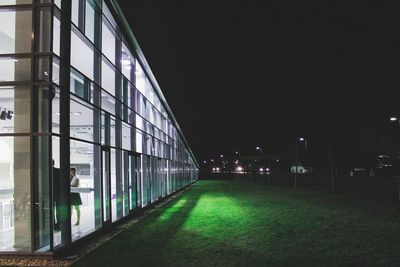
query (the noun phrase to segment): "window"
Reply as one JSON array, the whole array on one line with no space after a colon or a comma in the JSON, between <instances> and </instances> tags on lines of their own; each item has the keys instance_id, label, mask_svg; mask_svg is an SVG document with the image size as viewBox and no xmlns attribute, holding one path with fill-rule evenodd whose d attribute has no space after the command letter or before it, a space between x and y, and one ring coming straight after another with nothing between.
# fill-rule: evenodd
<instances>
[{"instance_id":1,"label":"window","mask_svg":"<svg viewBox=\"0 0 400 267\"><path fill-rule=\"evenodd\" d=\"M107 21L106 21L103 16L102 27L102 51L105 56L115 65L115 59L116 49L115 51L116 38L115 36L112 28Z\"/></svg>"},{"instance_id":2,"label":"window","mask_svg":"<svg viewBox=\"0 0 400 267\"><path fill-rule=\"evenodd\" d=\"M126 150L131 150L131 128L128 124L124 123L122 123L122 148Z\"/></svg>"},{"instance_id":3,"label":"window","mask_svg":"<svg viewBox=\"0 0 400 267\"><path fill-rule=\"evenodd\" d=\"M95 145L83 142L73 141L71 139L70 146L70 157L71 167L76 169L76 175L79 180L79 187L75 188L71 187L71 203L73 207L71 215L72 241L78 239L88 234L101 227L101 205L95 205L95 203L100 203L101 196L100 169L100 148Z\"/></svg>"},{"instance_id":4,"label":"window","mask_svg":"<svg viewBox=\"0 0 400 267\"><path fill-rule=\"evenodd\" d=\"M54 0L54 4L61 9L61 0Z\"/></svg>"},{"instance_id":5,"label":"window","mask_svg":"<svg viewBox=\"0 0 400 267\"><path fill-rule=\"evenodd\" d=\"M0 87L0 133L26 133L30 132L30 87L26 86L10 86L8 87Z\"/></svg>"},{"instance_id":6,"label":"window","mask_svg":"<svg viewBox=\"0 0 400 267\"><path fill-rule=\"evenodd\" d=\"M145 89L146 77L144 72L140 65L141 64L136 64L136 72L135 70L136 76L136 83L135 85L138 90L143 94L144 94Z\"/></svg>"},{"instance_id":7,"label":"window","mask_svg":"<svg viewBox=\"0 0 400 267\"><path fill-rule=\"evenodd\" d=\"M135 62L135 60L133 56L127 47L123 42L122 44L122 53L121 57L122 71L123 74L128 80L132 82L132 70L134 70Z\"/></svg>"},{"instance_id":8,"label":"window","mask_svg":"<svg viewBox=\"0 0 400 267\"><path fill-rule=\"evenodd\" d=\"M136 131L136 152L141 153L143 153L143 133L141 131L137 130Z\"/></svg>"},{"instance_id":9,"label":"window","mask_svg":"<svg viewBox=\"0 0 400 267\"><path fill-rule=\"evenodd\" d=\"M70 81L70 92L84 99L88 100L89 96L89 86L87 81L85 84L85 80L84 76L72 69L71 68Z\"/></svg>"},{"instance_id":10,"label":"window","mask_svg":"<svg viewBox=\"0 0 400 267\"><path fill-rule=\"evenodd\" d=\"M92 80L94 79L94 53L93 49L84 39L78 31L73 27L71 35L71 65L73 66L87 77Z\"/></svg>"},{"instance_id":11,"label":"window","mask_svg":"<svg viewBox=\"0 0 400 267\"><path fill-rule=\"evenodd\" d=\"M80 12L81 6L81 1L83 0L73 0L75 1L71 1L71 7L72 5L71 12L71 19L74 24L78 27L79 27Z\"/></svg>"},{"instance_id":12,"label":"window","mask_svg":"<svg viewBox=\"0 0 400 267\"><path fill-rule=\"evenodd\" d=\"M103 109L114 115L115 115L115 99L113 96L102 90L101 95L101 105L102 109Z\"/></svg>"},{"instance_id":13,"label":"window","mask_svg":"<svg viewBox=\"0 0 400 267\"><path fill-rule=\"evenodd\" d=\"M5 81L29 81L31 78L31 62L30 58L0 58L0 82Z\"/></svg>"},{"instance_id":14,"label":"window","mask_svg":"<svg viewBox=\"0 0 400 267\"><path fill-rule=\"evenodd\" d=\"M85 13L85 34L88 38L90 40L98 47L100 46L100 38L101 17L100 12L98 6L92 1L94 0L86 0Z\"/></svg>"},{"instance_id":15,"label":"window","mask_svg":"<svg viewBox=\"0 0 400 267\"><path fill-rule=\"evenodd\" d=\"M30 251L31 247L31 216L30 173L31 169L30 162L30 137L13 137L0 137L0 151L3 151L0 155L0 216L1 220L0 229L1 234L0 243L0 251ZM19 229L16 231L13 229Z\"/></svg>"},{"instance_id":16,"label":"window","mask_svg":"<svg viewBox=\"0 0 400 267\"><path fill-rule=\"evenodd\" d=\"M103 58L102 63L102 82L101 84L103 88L104 89L112 95L115 96L115 69L109 64L105 58Z\"/></svg>"},{"instance_id":17,"label":"window","mask_svg":"<svg viewBox=\"0 0 400 267\"><path fill-rule=\"evenodd\" d=\"M52 101L52 132L55 133L60 133L60 92L59 88L53 88L52 91L53 89L52 96L53 94Z\"/></svg>"},{"instance_id":18,"label":"window","mask_svg":"<svg viewBox=\"0 0 400 267\"><path fill-rule=\"evenodd\" d=\"M60 56L60 35L61 25L58 12L54 12L57 14L53 17L53 51L56 55Z\"/></svg>"},{"instance_id":19,"label":"window","mask_svg":"<svg viewBox=\"0 0 400 267\"><path fill-rule=\"evenodd\" d=\"M18 11L0 10L0 54L25 53L29 53L31 52L32 12L30 11ZM15 1L5 1L11 4L15 4ZM2 0L0 6L5 2Z\"/></svg>"},{"instance_id":20,"label":"window","mask_svg":"<svg viewBox=\"0 0 400 267\"><path fill-rule=\"evenodd\" d=\"M94 141L94 115L100 112L94 112L94 107L82 101L75 97L72 97L70 103L70 136L80 139L90 141Z\"/></svg>"},{"instance_id":21,"label":"window","mask_svg":"<svg viewBox=\"0 0 400 267\"><path fill-rule=\"evenodd\" d=\"M32 0L3 0L0 2L0 6L5 5L14 5L27 4L31 4L32 2Z\"/></svg>"}]
</instances>

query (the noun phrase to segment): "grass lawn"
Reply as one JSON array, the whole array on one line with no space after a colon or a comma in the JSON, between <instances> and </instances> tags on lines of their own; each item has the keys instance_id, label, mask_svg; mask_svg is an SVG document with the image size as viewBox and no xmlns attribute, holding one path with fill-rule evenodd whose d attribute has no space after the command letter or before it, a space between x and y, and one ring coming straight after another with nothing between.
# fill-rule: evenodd
<instances>
[{"instance_id":1,"label":"grass lawn","mask_svg":"<svg viewBox=\"0 0 400 267\"><path fill-rule=\"evenodd\" d=\"M250 182L232 181L201 180L167 205L159 209L118 236L97 249L74 266L303 266L400 266L400 206L395 204L370 201L326 192L270 186Z\"/></svg>"}]
</instances>

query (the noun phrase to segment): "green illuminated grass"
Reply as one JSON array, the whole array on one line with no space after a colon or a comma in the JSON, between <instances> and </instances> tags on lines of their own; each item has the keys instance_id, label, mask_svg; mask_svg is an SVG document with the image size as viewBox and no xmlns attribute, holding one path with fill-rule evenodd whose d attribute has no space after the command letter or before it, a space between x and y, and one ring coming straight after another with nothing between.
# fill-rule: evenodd
<instances>
[{"instance_id":1,"label":"green illuminated grass","mask_svg":"<svg viewBox=\"0 0 400 267\"><path fill-rule=\"evenodd\" d=\"M200 181L167 205L158 210L109 242L97 249L75 265L78 266L400 266L400 219L399 206L395 204L381 203L353 198L348 195L342 195L299 189L275 187L255 183L236 181Z\"/></svg>"}]
</instances>

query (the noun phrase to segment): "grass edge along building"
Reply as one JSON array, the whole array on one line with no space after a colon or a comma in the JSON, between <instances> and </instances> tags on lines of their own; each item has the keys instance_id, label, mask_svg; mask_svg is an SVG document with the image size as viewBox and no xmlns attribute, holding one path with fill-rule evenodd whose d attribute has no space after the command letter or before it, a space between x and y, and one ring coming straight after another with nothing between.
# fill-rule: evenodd
<instances>
[{"instance_id":1,"label":"grass edge along building","mask_svg":"<svg viewBox=\"0 0 400 267\"><path fill-rule=\"evenodd\" d=\"M0 254L28 254L49 255L72 247L78 241L95 234L137 211L142 209L197 180L198 176L198 164L174 117L116 0L1 0L0 5ZM79 186L74 182L79 177Z\"/></svg>"}]
</instances>

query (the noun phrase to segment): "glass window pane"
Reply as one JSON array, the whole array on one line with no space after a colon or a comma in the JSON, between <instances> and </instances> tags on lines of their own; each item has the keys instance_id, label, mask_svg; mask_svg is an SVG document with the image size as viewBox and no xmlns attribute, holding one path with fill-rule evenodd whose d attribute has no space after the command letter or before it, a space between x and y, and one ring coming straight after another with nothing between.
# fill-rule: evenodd
<instances>
[{"instance_id":1,"label":"glass window pane","mask_svg":"<svg viewBox=\"0 0 400 267\"><path fill-rule=\"evenodd\" d=\"M135 60L133 56L130 52L126 45L123 42L122 47L122 53L121 57L122 71L123 75L130 81L132 81L131 77L134 69L135 64Z\"/></svg>"},{"instance_id":2,"label":"glass window pane","mask_svg":"<svg viewBox=\"0 0 400 267\"><path fill-rule=\"evenodd\" d=\"M60 29L61 25L59 17L59 14L58 14L53 17L53 51L56 55L60 56Z\"/></svg>"},{"instance_id":3,"label":"glass window pane","mask_svg":"<svg viewBox=\"0 0 400 267\"><path fill-rule=\"evenodd\" d=\"M144 72L140 65L141 64L136 64L136 72L135 70L136 76L136 83L135 85L138 90L143 94L144 94L145 89L146 77Z\"/></svg>"},{"instance_id":4,"label":"glass window pane","mask_svg":"<svg viewBox=\"0 0 400 267\"><path fill-rule=\"evenodd\" d=\"M37 132L50 132L50 125L51 119L50 114L51 116L50 107L50 102L52 93L50 88L46 86L38 86L34 89L37 93L36 92L37 102L37 106L36 110L33 115L36 116L37 124L36 128Z\"/></svg>"},{"instance_id":5,"label":"glass window pane","mask_svg":"<svg viewBox=\"0 0 400 267\"><path fill-rule=\"evenodd\" d=\"M122 148L126 150L131 150L131 128L128 124L124 123L122 123Z\"/></svg>"},{"instance_id":6,"label":"glass window pane","mask_svg":"<svg viewBox=\"0 0 400 267\"><path fill-rule=\"evenodd\" d=\"M35 242L35 251L40 249L41 252L48 251L50 250L50 235L51 231L50 228L51 220L50 213L51 209L50 182L50 161L48 157L50 153L49 149L50 147L50 137L46 136L47 137L34 137L34 149L33 151L36 155L36 166L35 170L37 179L35 179L34 194L34 212L35 228L34 232Z\"/></svg>"},{"instance_id":7,"label":"glass window pane","mask_svg":"<svg viewBox=\"0 0 400 267\"><path fill-rule=\"evenodd\" d=\"M54 4L59 8L61 9L61 0L54 0Z\"/></svg>"},{"instance_id":8,"label":"glass window pane","mask_svg":"<svg viewBox=\"0 0 400 267\"><path fill-rule=\"evenodd\" d=\"M32 2L32 0L3 0L0 2L0 6L5 5L14 5L27 4L31 4Z\"/></svg>"},{"instance_id":9,"label":"glass window pane","mask_svg":"<svg viewBox=\"0 0 400 267\"><path fill-rule=\"evenodd\" d=\"M102 63L102 88L104 89L112 95L115 96L115 70L105 61L107 60L103 58Z\"/></svg>"},{"instance_id":10,"label":"glass window pane","mask_svg":"<svg viewBox=\"0 0 400 267\"><path fill-rule=\"evenodd\" d=\"M100 203L101 191L99 169L100 171L100 148L95 145L71 140L70 145L70 155L71 167L75 170L75 175L79 180L79 185L76 187L71 185L71 193L72 214L71 218L72 240L76 240L88 234L101 227L101 207Z\"/></svg>"},{"instance_id":11,"label":"glass window pane","mask_svg":"<svg viewBox=\"0 0 400 267\"><path fill-rule=\"evenodd\" d=\"M114 64L115 64L115 46L116 42L114 34L112 29L110 25L105 20L103 16L102 27L102 51L105 56Z\"/></svg>"},{"instance_id":12,"label":"glass window pane","mask_svg":"<svg viewBox=\"0 0 400 267\"><path fill-rule=\"evenodd\" d=\"M94 114L92 105L87 104L75 97L72 97L70 103L70 136L73 137L84 140L93 141L93 124Z\"/></svg>"},{"instance_id":13,"label":"glass window pane","mask_svg":"<svg viewBox=\"0 0 400 267\"><path fill-rule=\"evenodd\" d=\"M52 132L55 133L60 133L60 90L57 88L53 87L52 90Z\"/></svg>"},{"instance_id":14,"label":"glass window pane","mask_svg":"<svg viewBox=\"0 0 400 267\"><path fill-rule=\"evenodd\" d=\"M71 1L71 19L73 23L77 26L79 25L79 10L80 0L73 0L75 1Z\"/></svg>"},{"instance_id":15,"label":"glass window pane","mask_svg":"<svg viewBox=\"0 0 400 267\"><path fill-rule=\"evenodd\" d=\"M101 105L102 109L103 109L114 115L115 115L115 98L106 92L102 90L101 95Z\"/></svg>"},{"instance_id":16,"label":"glass window pane","mask_svg":"<svg viewBox=\"0 0 400 267\"><path fill-rule=\"evenodd\" d=\"M76 95L82 98L87 99L84 97L88 95L89 88L85 88L85 85L84 76L72 69L71 71L70 78L70 91Z\"/></svg>"},{"instance_id":17,"label":"glass window pane","mask_svg":"<svg viewBox=\"0 0 400 267\"><path fill-rule=\"evenodd\" d=\"M93 4L91 0L86 0L85 19L85 34L88 38L90 40L94 43L95 43L95 15L94 2Z\"/></svg>"},{"instance_id":18,"label":"glass window pane","mask_svg":"<svg viewBox=\"0 0 400 267\"><path fill-rule=\"evenodd\" d=\"M1 109L0 114L0 133L26 133L30 132L30 87L26 86L11 86L7 87L0 87L0 105Z\"/></svg>"},{"instance_id":19,"label":"glass window pane","mask_svg":"<svg viewBox=\"0 0 400 267\"><path fill-rule=\"evenodd\" d=\"M54 57L53 56L53 61L52 66L53 64L52 73L52 80L55 84L59 85L60 77L60 63L58 58Z\"/></svg>"},{"instance_id":20,"label":"glass window pane","mask_svg":"<svg viewBox=\"0 0 400 267\"><path fill-rule=\"evenodd\" d=\"M51 9L49 8L40 8L37 12L38 16L36 18L36 26L38 30L36 34L36 41L37 45L36 49L40 52L50 52L50 48L51 42L50 44L51 28Z\"/></svg>"},{"instance_id":21,"label":"glass window pane","mask_svg":"<svg viewBox=\"0 0 400 267\"><path fill-rule=\"evenodd\" d=\"M31 62L30 58L17 58L19 59L11 58L0 58L0 82L3 81L29 81L31 78Z\"/></svg>"},{"instance_id":22,"label":"glass window pane","mask_svg":"<svg viewBox=\"0 0 400 267\"><path fill-rule=\"evenodd\" d=\"M141 153L143 152L142 143L143 145L143 135L141 131L137 130L136 131L136 152Z\"/></svg>"},{"instance_id":23,"label":"glass window pane","mask_svg":"<svg viewBox=\"0 0 400 267\"><path fill-rule=\"evenodd\" d=\"M30 191L30 137L0 137L0 151L3 151L0 155L0 219L2 223L0 225L0 251L24 251L29 252L31 249L31 208L30 204L31 200Z\"/></svg>"},{"instance_id":24,"label":"glass window pane","mask_svg":"<svg viewBox=\"0 0 400 267\"><path fill-rule=\"evenodd\" d=\"M90 45L83 41L83 37L81 37L79 33L74 28L71 35L71 65L88 77L89 79L93 80L94 66L94 53L93 48L89 46Z\"/></svg>"},{"instance_id":25,"label":"glass window pane","mask_svg":"<svg viewBox=\"0 0 400 267\"><path fill-rule=\"evenodd\" d=\"M18 11L0 10L0 54L23 53L27 53L31 52L32 24L32 15L31 11ZM2 0L0 6L5 2ZM14 0L9 2L15 2Z\"/></svg>"}]
</instances>

